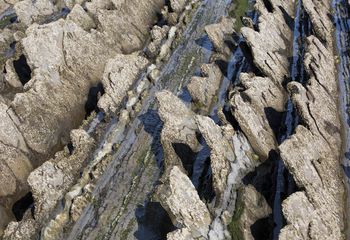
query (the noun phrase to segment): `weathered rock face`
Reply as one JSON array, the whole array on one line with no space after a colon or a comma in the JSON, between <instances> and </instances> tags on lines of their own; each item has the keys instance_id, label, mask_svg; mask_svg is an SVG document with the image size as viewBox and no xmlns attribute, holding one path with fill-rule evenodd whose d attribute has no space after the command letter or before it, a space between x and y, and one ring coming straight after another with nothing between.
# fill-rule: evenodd
<instances>
[{"instance_id":1,"label":"weathered rock face","mask_svg":"<svg viewBox=\"0 0 350 240\"><path fill-rule=\"evenodd\" d=\"M239 123L242 130L246 135L257 154L263 159L267 159L271 150L276 149L277 145L276 137L269 121L279 121L274 119L270 120L266 116L272 112L284 112L285 95L283 91L272 82L270 78L257 77L252 74L241 73L240 77L241 85L243 86L243 90L237 89L234 91L231 99L232 112Z\"/></svg>"},{"instance_id":2,"label":"weathered rock face","mask_svg":"<svg viewBox=\"0 0 350 240\"><path fill-rule=\"evenodd\" d=\"M106 68L104 73L102 82L105 90L105 94L98 103L99 108L103 109L106 113L116 111L115 107L118 107L126 96L128 91L134 82L137 78L138 74L146 67L148 63L147 59L141 56L137 56L136 54L128 55L118 54L106 64Z\"/></svg>"},{"instance_id":3,"label":"weathered rock face","mask_svg":"<svg viewBox=\"0 0 350 240\"><path fill-rule=\"evenodd\" d=\"M136 60L118 54L122 52L130 52L142 49L148 36L148 29L157 21L157 15L164 3L158 0L144 2L134 1L127 4L120 1L106 1L107 5L100 6L97 0L87 3L86 10L80 5L74 6L70 14L64 19L56 20L56 14L64 5L63 1L58 1L54 4L49 0L31 1L24 1L13 2L19 21L23 24L28 26L26 33L9 31L10 37L3 35L5 43L14 38L18 41L15 56L7 61L2 84L6 84L16 90L11 94L5 93L1 99L0 114L3 120L0 125L0 138L2 153L1 158L6 159L6 163L1 163L2 173L0 174L2 179L9 182L8 187L1 190L0 205L10 210L13 203L29 191L27 180L29 173L69 142L70 131L79 126L88 113L84 110L87 101L90 88L98 84L102 78L107 61L115 56L124 57L123 67L128 70L122 72L119 76L130 77L116 84L121 88L112 87L106 88L108 95L113 97L121 91L123 95L137 77L137 71L143 69L148 62L144 58L135 56ZM57 170L49 161L43 170L43 176ZM56 204L57 196L62 197L63 192L56 190L55 197L50 195L48 199L52 198L52 205ZM58 186L67 188L75 178L70 177ZM117 71L113 68L105 70L113 77ZM36 196L34 191L32 192L39 202L41 192ZM38 183L38 190L46 188ZM52 208L43 206L43 212ZM7 90L1 86L0 91ZM41 25L36 23L50 22ZM117 97L122 98L122 94Z\"/></svg>"},{"instance_id":4,"label":"weathered rock face","mask_svg":"<svg viewBox=\"0 0 350 240\"><path fill-rule=\"evenodd\" d=\"M304 1L305 8L310 17L315 35L308 37L306 54L304 60L305 67L310 77L306 85L291 82L288 86L294 105L301 117L303 126L298 126L295 134L280 146L281 157L293 175L299 187L306 190L291 195L283 204L283 210L289 223L282 231L282 239L289 239L295 236L303 240L306 235L311 239L343 239L344 220L344 189L341 170L339 163L341 150L341 126L338 113L337 84L333 53L334 45L331 35L331 20L322 19L322 15L328 14L330 7L327 2ZM298 214L294 214L290 211L298 205L298 209L304 209ZM307 230L299 225L309 226ZM299 195L300 203L295 203ZM316 14L315 9L319 9Z\"/></svg>"},{"instance_id":5,"label":"weathered rock face","mask_svg":"<svg viewBox=\"0 0 350 240\"><path fill-rule=\"evenodd\" d=\"M241 196L239 196L237 202L234 216L235 220L232 224L234 225L230 227L234 227L238 229L236 233L240 234L236 237L237 239L240 237L243 239L254 239L251 231L249 231L252 227L256 221L263 219L269 216L272 211L270 207L267 203L264 197L252 186L248 185L243 187L243 190L241 190Z\"/></svg>"},{"instance_id":6,"label":"weathered rock face","mask_svg":"<svg viewBox=\"0 0 350 240\"><path fill-rule=\"evenodd\" d=\"M191 95L195 103L206 112L208 112L220 86L221 81L223 76L219 67L215 64L206 64L202 66L201 70L203 77L192 77L187 87L187 88Z\"/></svg>"},{"instance_id":7,"label":"weathered rock face","mask_svg":"<svg viewBox=\"0 0 350 240\"><path fill-rule=\"evenodd\" d=\"M326 1L303 0L304 7L310 18L313 36L308 36L304 64L308 79L307 83L292 82L285 86L290 77L292 34L295 1L257 0L255 6L258 18L258 25L250 17L243 17L241 45L235 45L234 19L222 18L219 23L210 25L205 29L216 51L201 68L203 77L194 77L188 82L172 78L162 66L170 58L166 68L172 67L174 57L182 58L176 51L198 43L182 33L191 34L193 27L184 29L191 16L183 13L195 6L197 1L176 0L127 1L119 0L57 0L9 0L0 4L0 10L9 8L13 3L20 22L13 28L2 31L0 35L0 49L16 41L15 53L0 62L5 69L0 78L0 182L6 182L0 189L0 236L4 235L4 239L83 239L110 238L130 239L143 237L143 223L138 215L147 214L147 207L138 204L158 199L162 206L157 208L169 223L166 229L160 225L162 238L173 239L254 239L259 231L270 233L272 216L279 208L272 210L271 196L265 196L277 192L275 182L263 185L270 180L257 182L261 178L275 178L272 172L278 168L272 164L277 151L294 179L299 189L283 202L283 213L288 224L281 231L279 239L344 239L344 213L342 177L339 165L341 138L341 126L337 112L337 89L333 53L332 24L329 19L330 9ZM288 92L301 120L294 134L278 147L276 132L281 126L281 119L288 97ZM235 65L237 54L242 61L243 66L236 66L241 80L228 95L229 100L224 103L222 91L228 91L229 72L222 85L223 74L217 64L222 61ZM26 210L21 221L16 222L17 215L11 211L14 203L30 191L33 196L35 207ZM103 110L94 118L89 118L79 130L75 130L89 113L87 104L96 85L101 87L101 81L104 89L95 94L93 108ZM176 95L183 91L186 86L194 104L184 102ZM164 19L155 26L161 7L166 3L161 12ZM201 13L202 7L217 1L205 2L194 14ZM240 127L235 130L231 124L237 122ZM67 6L73 10L59 12ZM227 105L231 106L232 117L227 110ZM242 73L247 69L256 73ZM220 99L215 98L220 88ZM194 18L195 22L204 19ZM265 188L271 188L267 194Z\"/></svg>"},{"instance_id":8,"label":"weathered rock face","mask_svg":"<svg viewBox=\"0 0 350 240\"><path fill-rule=\"evenodd\" d=\"M211 222L211 216L206 206L200 199L196 190L187 176L183 173L179 167L175 166L171 169L167 180L158 189L161 203L165 209L169 209L169 213L173 216L173 223L179 228L185 228L175 233L172 233L170 239L175 237L177 235L181 236L180 239L183 239L190 234L194 238L205 238L209 231L209 226Z\"/></svg>"},{"instance_id":9,"label":"weathered rock face","mask_svg":"<svg viewBox=\"0 0 350 240\"><path fill-rule=\"evenodd\" d=\"M247 43L251 49L254 58L254 62L256 65L265 76L270 78L278 86L280 87L285 78L289 76L289 64L288 57L290 56L289 51L289 46L291 46L292 38L292 32L285 19L283 11L285 11L290 17L294 16L294 1L269 1L271 6L267 7L262 0L256 2L255 7L260 14L258 27L259 31L256 31L250 28L244 27L241 30L242 34L247 41Z\"/></svg>"},{"instance_id":10,"label":"weathered rock face","mask_svg":"<svg viewBox=\"0 0 350 240\"><path fill-rule=\"evenodd\" d=\"M254 6L256 10L260 13L258 27L259 31L244 26L241 30L243 36L252 53L253 62L265 77L257 77L252 74L241 73L240 79L243 89L235 88L231 94L231 100L232 112L243 131L245 133L257 154L264 160L268 158L270 151L277 148L277 143L274 131L273 126L280 126L278 115L283 112L287 97L286 91L283 89L282 84L289 75L289 65L290 47L292 44L292 32L284 16L287 12L290 16L294 16L294 3L281 2L272 1L266 4L262 1L257 1ZM271 117L274 113L276 115Z\"/></svg>"},{"instance_id":11,"label":"weathered rock face","mask_svg":"<svg viewBox=\"0 0 350 240\"><path fill-rule=\"evenodd\" d=\"M194 119L195 114L178 98L170 92L166 91L161 92L157 93L157 100L159 104L159 113L161 120L165 123L161 135L161 140L165 155L164 161L166 166L177 165L182 166L181 161L175 151L173 145L175 143L179 143L188 145L192 150L194 152L196 152L199 145L199 143L196 136L197 126Z\"/></svg>"},{"instance_id":12,"label":"weathered rock face","mask_svg":"<svg viewBox=\"0 0 350 240\"><path fill-rule=\"evenodd\" d=\"M224 129L227 131L223 131L219 126L215 124L213 120L207 117L199 116L199 114L196 118L196 122L198 125L199 130L203 136L206 142L211 150L211 166L213 173L213 184L216 195L218 202L220 202L223 194L227 186L228 176L231 170L230 162L234 162L235 156L232 144L229 140L229 136L233 136L234 132L233 128L229 129Z\"/></svg>"},{"instance_id":13,"label":"weathered rock face","mask_svg":"<svg viewBox=\"0 0 350 240\"><path fill-rule=\"evenodd\" d=\"M223 17L220 22L215 24L209 25L205 27L205 30L214 46L216 51L219 53L223 54L227 57L231 54L231 50L227 44L226 44L225 40L232 38L232 36L235 32L234 27L235 20L230 18L227 18Z\"/></svg>"}]
</instances>

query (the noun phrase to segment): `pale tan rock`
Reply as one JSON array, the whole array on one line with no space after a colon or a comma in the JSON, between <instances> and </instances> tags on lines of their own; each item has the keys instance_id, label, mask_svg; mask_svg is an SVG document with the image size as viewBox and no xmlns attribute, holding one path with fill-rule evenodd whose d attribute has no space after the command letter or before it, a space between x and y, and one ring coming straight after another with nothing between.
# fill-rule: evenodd
<instances>
[{"instance_id":1,"label":"pale tan rock","mask_svg":"<svg viewBox=\"0 0 350 240\"><path fill-rule=\"evenodd\" d=\"M82 28L87 31L93 28L96 28L96 25L94 21L82 7L78 4L76 4L72 9L70 13L68 14L67 19L74 22L75 23Z\"/></svg>"},{"instance_id":2,"label":"pale tan rock","mask_svg":"<svg viewBox=\"0 0 350 240\"><path fill-rule=\"evenodd\" d=\"M225 42L226 37L231 35L236 32L235 31L234 29L235 19L227 18L223 17L220 21L220 22L216 24L208 25L204 28L214 46L217 52L224 54L228 57L231 53L231 51Z\"/></svg>"},{"instance_id":3,"label":"pale tan rock","mask_svg":"<svg viewBox=\"0 0 350 240\"><path fill-rule=\"evenodd\" d=\"M280 7L282 7L286 12L291 13L290 16L294 16L293 1L271 1L271 4L274 9L274 12L269 12L262 0L258 0L254 6L260 13L258 26L259 31L246 27L241 27L241 33L246 40L249 47L251 48L255 65L262 71L264 75L270 78L276 85L280 86L284 80L284 78L289 76L289 69L288 50L292 40L292 32L285 21L283 13Z\"/></svg>"},{"instance_id":4,"label":"pale tan rock","mask_svg":"<svg viewBox=\"0 0 350 240\"><path fill-rule=\"evenodd\" d=\"M164 184L160 186L158 190L161 204L164 208L169 210L169 212L172 216L173 223L177 226L187 228L193 238L206 237L208 233L211 220L210 214L206 206L200 199L196 190L187 176L181 171L179 167L173 166L167 179Z\"/></svg>"},{"instance_id":5,"label":"pale tan rock","mask_svg":"<svg viewBox=\"0 0 350 240\"><path fill-rule=\"evenodd\" d=\"M17 2L14 6L14 8L18 17L21 22L28 26L32 23L38 20L39 17L48 16L52 14L53 14L56 9L53 3L49 0L38 0L34 1L30 0L22 0L24 1Z\"/></svg>"},{"instance_id":6,"label":"pale tan rock","mask_svg":"<svg viewBox=\"0 0 350 240\"><path fill-rule=\"evenodd\" d=\"M136 54L128 55L118 54L112 59L107 62L102 82L105 90L105 94L98 103L99 108L103 109L104 112L108 113L116 111L122 102L125 97L127 97L127 93L132 85L137 79L140 73L146 68L149 63L147 59L143 57Z\"/></svg>"},{"instance_id":7,"label":"pale tan rock","mask_svg":"<svg viewBox=\"0 0 350 240\"><path fill-rule=\"evenodd\" d=\"M235 155L233 151L233 147L229 140L224 134L222 129L211 119L207 117L199 116L199 114L196 118L196 122L198 125L199 129L211 150L211 168L213 172L213 185L218 201L216 202L221 202L225 190L227 186L227 179L230 172L231 171L230 162L234 162L235 158ZM234 132L233 128L231 131Z\"/></svg>"},{"instance_id":8,"label":"pale tan rock","mask_svg":"<svg viewBox=\"0 0 350 240\"><path fill-rule=\"evenodd\" d=\"M173 11L177 13L178 13L182 12L186 4L187 0L170 0L170 5Z\"/></svg>"},{"instance_id":9,"label":"pale tan rock","mask_svg":"<svg viewBox=\"0 0 350 240\"><path fill-rule=\"evenodd\" d=\"M236 211L242 211L239 223L244 239L254 239L250 231L251 227L257 220L268 217L272 212L272 210L266 201L263 195L256 190L251 184L247 186L243 187L242 195L240 200L238 202L242 206L236 206Z\"/></svg>"},{"instance_id":10,"label":"pale tan rock","mask_svg":"<svg viewBox=\"0 0 350 240\"><path fill-rule=\"evenodd\" d=\"M274 84L270 78L257 77L253 75L243 73L239 76L244 89L240 91L236 89L233 93L230 102L232 112L256 153L263 159L267 159L271 150L277 148L277 141L273 131L268 121L265 110L271 108L278 112L284 111L284 105L286 100L284 91Z\"/></svg>"},{"instance_id":11,"label":"pale tan rock","mask_svg":"<svg viewBox=\"0 0 350 240\"><path fill-rule=\"evenodd\" d=\"M196 123L194 119L195 114L177 97L168 91L162 91L155 94L159 105L159 113L161 120L165 123L161 135L161 140L164 151L166 156L165 161L166 166L170 166L175 165L182 166L181 161L177 155L173 147L172 143L180 143L188 145L192 150L192 151L196 152L199 145L199 143L196 136L196 132L198 128Z\"/></svg>"},{"instance_id":12,"label":"pale tan rock","mask_svg":"<svg viewBox=\"0 0 350 240\"><path fill-rule=\"evenodd\" d=\"M194 239L191 235L190 231L186 228L182 228L177 230L176 230L167 234L167 240L194 240Z\"/></svg>"},{"instance_id":13,"label":"pale tan rock","mask_svg":"<svg viewBox=\"0 0 350 240\"><path fill-rule=\"evenodd\" d=\"M206 112L208 112L218 91L220 87L221 79L222 81L223 76L219 67L215 64L205 64L201 66L201 70L203 77L192 77L187 87L188 90L192 97L194 102L198 105L200 109L202 109Z\"/></svg>"}]
</instances>

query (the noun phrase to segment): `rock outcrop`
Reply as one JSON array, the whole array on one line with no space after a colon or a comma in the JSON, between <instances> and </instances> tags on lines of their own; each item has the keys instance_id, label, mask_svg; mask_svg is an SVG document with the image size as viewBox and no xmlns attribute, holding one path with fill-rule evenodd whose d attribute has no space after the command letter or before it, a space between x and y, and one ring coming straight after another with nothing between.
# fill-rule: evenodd
<instances>
[{"instance_id":1,"label":"rock outcrop","mask_svg":"<svg viewBox=\"0 0 350 240\"><path fill-rule=\"evenodd\" d=\"M289 197L283 204L283 210L289 223L282 231L282 239L288 239L292 237L302 239L306 236L310 239L344 239L344 197L345 193L339 161L341 153L341 126L338 111L338 101L336 69L333 55L334 43L332 38L331 21L327 18L321 18L331 11L328 1L304 1L305 9L309 14L315 35L307 37L307 46L304 63L309 76L308 82L304 85L293 82L289 83L288 88L295 107L300 115L302 124L298 126L294 135L281 144L280 149L282 159L293 175L299 187L305 190L296 193ZM294 208L303 209L299 214L291 213ZM301 203L295 203L299 195ZM304 229L301 225L310 227ZM319 9L316 14L315 8Z\"/></svg>"},{"instance_id":2,"label":"rock outcrop","mask_svg":"<svg viewBox=\"0 0 350 240\"><path fill-rule=\"evenodd\" d=\"M208 112L211 106L220 86L221 81L223 77L220 68L215 64L206 64L202 66L201 71L203 77L192 77L187 87L188 90L192 97L195 104L206 112Z\"/></svg>"},{"instance_id":3,"label":"rock outcrop","mask_svg":"<svg viewBox=\"0 0 350 240\"><path fill-rule=\"evenodd\" d=\"M175 166L170 170L167 180L158 188L158 196L160 196L160 201L165 209L173 216L173 223L179 228L185 228L172 233L170 239L178 235L181 237L178 239L184 239L189 232L192 238L206 238L209 231L209 226L211 222L211 216L206 206L200 199L196 190L187 175L183 173L179 167Z\"/></svg>"},{"instance_id":4,"label":"rock outcrop","mask_svg":"<svg viewBox=\"0 0 350 240\"><path fill-rule=\"evenodd\" d=\"M137 78L139 74L147 65L149 63L147 59L141 56L137 56L136 54L130 55L125 55L119 54L114 58L107 62L105 72L104 71L102 82L104 87L105 93L102 97L98 103L99 108L107 113L116 111L116 107L120 106L121 102L127 95L127 93L134 82Z\"/></svg>"},{"instance_id":5,"label":"rock outcrop","mask_svg":"<svg viewBox=\"0 0 350 240\"><path fill-rule=\"evenodd\" d=\"M242 73L240 77L242 88L235 88L231 94L231 100L232 112L244 132L252 145L255 151L263 160L267 159L271 150L277 149L277 141L273 127L275 125L279 125L279 119L275 117L269 117L275 113L280 113L284 111L284 107L287 100L287 94L283 87L283 83L289 76L289 61L288 59L291 54L289 48L292 43L292 32L287 23L284 17L286 13L294 17L294 3L271 1L271 6L266 4L262 1L257 1L254 7L260 13L258 27L259 31L244 26L241 31L251 52L253 58L253 62L265 77L258 77L253 74Z\"/></svg>"}]
</instances>

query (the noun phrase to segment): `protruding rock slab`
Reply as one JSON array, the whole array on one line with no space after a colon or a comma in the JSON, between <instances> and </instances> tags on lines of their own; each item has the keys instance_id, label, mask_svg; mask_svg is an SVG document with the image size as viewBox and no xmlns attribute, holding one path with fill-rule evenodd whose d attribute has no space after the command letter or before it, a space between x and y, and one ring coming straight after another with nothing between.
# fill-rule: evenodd
<instances>
[{"instance_id":1,"label":"protruding rock slab","mask_svg":"<svg viewBox=\"0 0 350 240\"><path fill-rule=\"evenodd\" d=\"M141 56L137 56L136 54L128 55L118 54L112 59L107 62L102 82L104 86L105 93L97 104L102 109L107 113L111 112L115 112L122 102L122 101L127 95L128 91L137 78L140 73L149 63L147 59Z\"/></svg>"},{"instance_id":2,"label":"protruding rock slab","mask_svg":"<svg viewBox=\"0 0 350 240\"><path fill-rule=\"evenodd\" d=\"M205 29L209 37L209 38L213 44L215 49L218 53L224 54L226 56L230 56L231 52L230 48L229 47L224 41L228 38L232 38L232 36L235 32L234 26L235 22L235 19L227 18L223 17L220 21L219 23L214 24L206 26Z\"/></svg>"},{"instance_id":3,"label":"protruding rock slab","mask_svg":"<svg viewBox=\"0 0 350 240\"><path fill-rule=\"evenodd\" d=\"M228 132L224 132L212 119L198 115L196 118L196 122L198 125L199 130L202 134L207 143L211 150L211 168L213 172L213 184L216 195L219 201L217 202L221 202L221 198L227 186L228 176L231 170L230 162L233 162L235 159L235 155L233 151L233 147L229 140L224 134L229 134ZM232 127L230 130L231 136L235 133Z\"/></svg>"},{"instance_id":4,"label":"protruding rock slab","mask_svg":"<svg viewBox=\"0 0 350 240\"><path fill-rule=\"evenodd\" d=\"M243 90L236 89L233 93L231 100L232 112L256 153L264 160L268 158L270 151L277 148L277 142L276 137L272 128L273 122L269 122L268 115L272 112L284 112L285 92L272 82L270 78L257 77L251 74L243 73L240 75L241 85L243 86ZM278 121L278 119L271 119L274 121Z\"/></svg>"},{"instance_id":5,"label":"protruding rock slab","mask_svg":"<svg viewBox=\"0 0 350 240\"><path fill-rule=\"evenodd\" d=\"M161 120L165 123L161 135L161 140L164 152L165 152L165 157L164 161L167 166L174 165L182 166L181 161L177 155L173 147L173 143L179 143L188 145L192 150L192 151L196 152L199 145L196 135L198 128L194 119L195 114L182 102L179 98L168 91L163 91L156 94L159 105L159 113Z\"/></svg>"},{"instance_id":6,"label":"protruding rock slab","mask_svg":"<svg viewBox=\"0 0 350 240\"><path fill-rule=\"evenodd\" d=\"M219 67L215 64L205 64L201 66L201 70L203 77L192 77L187 87L187 88L190 93L192 97L194 102L202 109L208 112L215 97L220 86L221 81L223 76Z\"/></svg>"},{"instance_id":7,"label":"protruding rock slab","mask_svg":"<svg viewBox=\"0 0 350 240\"><path fill-rule=\"evenodd\" d=\"M206 237L209 231L209 226L211 222L211 216L206 206L200 199L196 190L187 175L183 173L179 167L175 166L171 169L167 180L163 184L159 186L158 193L159 198L162 205L171 215L173 223L180 228L187 228L186 233L188 230L193 238ZM179 233L183 236L184 232Z\"/></svg>"}]
</instances>

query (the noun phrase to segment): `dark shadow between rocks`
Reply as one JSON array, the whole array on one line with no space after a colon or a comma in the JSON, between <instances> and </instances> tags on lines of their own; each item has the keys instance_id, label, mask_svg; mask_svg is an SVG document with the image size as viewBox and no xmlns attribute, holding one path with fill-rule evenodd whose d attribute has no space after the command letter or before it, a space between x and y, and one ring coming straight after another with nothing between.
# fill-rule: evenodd
<instances>
[{"instance_id":1,"label":"dark shadow between rocks","mask_svg":"<svg viewBox=\"0 0 350 240\"><path fill-rule=\"evenodd\" d=\"M274 8L270 0L263 0L264 5L265 7L268 11L268 12L272 13L274 10Z\"/></svg>"},{"instance_id":2,"label":"dark shadow between rocks","mask_svg":"<svg viewBox=\"0 0 350 240\"><path fill-rule=\"evenodd\" d=\"M164 124L161 120L157 110L149 109L146 113L140 116L139 119L142 123L144 127L144 130L148 133L153 137L151 145L151 150L155 156L156 162L157 162L157 166L161 169L163 169L163 148L161 142L161 134Z\"/></svg>"},{"instance_id":3,"label":"dark shadow between rocks","mask_svg":"<svg viewBox=\"0 0 350 240\"><path fill-rule=\"evenodd\" d=\"M30 192L13 204L12 211L17 221L21 221L22 220L24 215L28 209L31 209L32 213L32 217L34 214L34 200L31 192Z\"/></svg>"},{"instance_id":4,"label":"dark shadow between rocks","mask_svg":"<svg viewBox=\"0 0 350 240\"><path fill-rule=\"evenodd\" d=\"M105 93L102 82L97 84L97 85L90 88L87 101L85 105L85 110L86 114L85 118L88 118L91 114L93 111L98 112L99 110L97 104L100 96L101 96Z\"/></svg>"},{"instance_id":5,"label":"dark shadow between rocks","mask_svg":"<svg viewBox=\"0 0 350 240\"><path fill-rule=\"evenodd\" d=\"M181 160L184 168L187 172L188 173L188 177L191 178L193 174L193 167L194 163L197 153L192 151L192 150L188 145L181 143L172 143L174 150L178 156Z\"/></svg>"},{"instance_id":6,"label":"dark shadow between rocks","mask_svg":"<svg viewBox=\"0 0 350 240\"><path fill-rule=\"evenodd\" d=\"M13 63L15 70L19 78L19 79L23 86L31 79L31 70L27 62L26 56L22 54L18 60L14 60Z\"/></svg>"},{"instance_id":7,"label":"dark shadow between rocks","mask_svg":"<svg viewBox=\"0 0 350 240\"><path fill-rule=\"evenodd\" d=\"M281 11L283 15L285 21L290 29L291 30L293 31L294 29L294 20L286 11L283 7L279 6L279 8Z\"/></svg>"},{"instance_id":8,"label":"dark shadow between rocks","mask_svg":"<svg viewBox=\"0 0 350 240\"><path fill-rule=\"evenodd\" d=\"M203 171L200 177L199 178L199 184L197 188L197 191L199 195L200 199L205 200L203 201L209 203L213 201L216 195L213 186L213 177L212 175L211 160L208 156L204 162Z\"/></svg>"},{"instance_id":9,"label":"dark shadow between rocks","mask_svg":"<svg viewBox=\"0 0 350 240\"><path fill-rule=\"evenodd\" d=\"M285 113L276 111L274 108L270 107L265 107L267 108L264 108L265 115L269 124L269 125L275 134L276 140L280 133L281 124L284 119L284 117Z\"/></svg>"},{"instance_id":10,"label":"dark shadow between rocks","mask_svg":"<svg viewBox=\"0 0 350 240\"><path fill-rule=\"evenodd\" d=\"M251 73L252 72L257 76L259 76L264 77L264 76L261 71L257 68L254 62L254 59L253 54L251 49L247 43L248 42L242 41L239 44L239 46L243 54L247 61L247 62L251 69Z\"/></svg>"},{"instance_id":11,"label":"dark shadow between rocks","mask_svg":"<svg viewBox=\"0 0 350 240\"><path fill-rule=\"evenodd\" d=\"M279 159L279 155L275 150L271 150L269 154L269 158L255 169L254 171L247 174L243 179L243 183L246 185L250 185L254 186L257 191L264 196L265 199L271 208L273 208L273 205L275 196L276 180L277 174L275 171L275 167L276 163Z\"/></svg>"},{"instance_id":12,"label":"dark shadow between rocks","mask_svg":"<svg viewBox=\"0 0 350 240\"><path fill-rule=\"evenodd\" d=\"M148 202L143 206L139 205L135 213L138 225L138 230L134 233L134 237L139 240L162 240L166 239L167 234L177 229L173 224L168 214L159 202Z\"/></svg>"},{"instance_id":13,"label":"dark shadow between rocks","mask_svg":"<svg viewBox=\"0 0 350 240\"><path fill-rule=\"evenodd\" d=\"M251 225L250 229L254 239L257 240L267 240L272 239L272 231L271 227L273 223L271 222L272 216L273 215L269 215L268 217L257 220L253 225Z\"/></svg>"},{"instance_id":14,"label":"dark shadow between rocks","mask_svg":"<svg viewBox=\"0 0 350 240\"><path fill-rule=\"evenodd\" d=\"M205 35L195 40L195 43L199 46L205 49L210 51L214 51L214 49L213 45L208 36L209 35Z\"/></svg>"}]
</instances>

